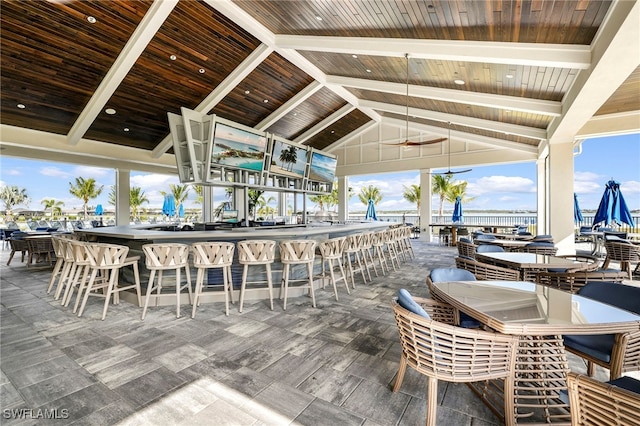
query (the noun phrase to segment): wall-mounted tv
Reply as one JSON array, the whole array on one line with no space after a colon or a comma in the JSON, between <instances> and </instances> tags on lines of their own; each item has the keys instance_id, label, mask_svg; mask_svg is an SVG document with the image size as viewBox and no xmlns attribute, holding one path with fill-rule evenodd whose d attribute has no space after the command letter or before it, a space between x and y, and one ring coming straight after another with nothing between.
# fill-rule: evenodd
<instances>
[{"instance_id":1,"label":"wall-mounted tv","mask_svg":"<svg viewBox=\"0 0 640 426\"><path fill-rule=\"evenodd\" d=\"M305 177L305 171L308 158L308 147L274 136L272 136L271 155L271 163L269 166L269 174L293 178L297 178L301 179Z\"/></svg>"},{"instance_id":2,"label":"wall-mounted tv","mask_svg":"<svg viewBox=\"0 0 640 426\"><path fill-rule=\"evenodd\" d=\"M260 173L263 169L264 156L266 151L267 143L266 133L223 119L216 117L213 140L213 147L211 157L211 166L231 167Z\"/></svg>"},{"instance_id":3,"label":"wall-mounted tv","mask_svg":"<svg viewBox=\"0 0 640 426\"><path fill-rule=\"evenodd\" d=\"M337 163L337 158L328 154L313 150L311 154L310 170L308 179L312 181L324 182L329 183L333 183L335 175Z\"/></svg>"},{"instance_id":4,"label":"wall-mounted tv","mask_svg":"<svg viewBox=\"0 0 640 426\"><path fill-rule=\"evenodd\" d=\"M227 223L237 223L238 221L238 210L223 210L222 213L221 217L221 221Z\"/></svg>"}]
</instances>

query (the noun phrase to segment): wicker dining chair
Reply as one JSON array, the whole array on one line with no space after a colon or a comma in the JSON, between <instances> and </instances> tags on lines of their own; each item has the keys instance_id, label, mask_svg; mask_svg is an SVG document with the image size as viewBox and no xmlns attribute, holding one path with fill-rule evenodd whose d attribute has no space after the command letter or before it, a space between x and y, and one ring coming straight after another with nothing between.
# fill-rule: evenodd
<instances>
[{"instance_id":1,"label":"wicker dining chair","mask_svg":"<svg viewBox=\"0 0 640 426\"><path fill-rule=\"evenodd\" d=\"M461 257L456 257L455 260L457 268L464 269L473 273L477 280L499 280L520 281L520 273L518 270L506 268L477 261L469 258Z\"/></svg>"},{"instance_id":2,"label":"wicker dining chair","mask_svg":"<svg viewBox=\"0 0 640 426\"><path fill-rule=\"evenodd\" d=\"M457 243L457 248L459 256L464 256L472 258L475 258L476 248L478 247L474 243L469 240L465 241L467 239L460 239Z\"/></svg>"},{"instance_id":3,"label":"wicker dining chair","mask_svg":"<svg viewBox=\"0 0 640 426\"><path fill-rule=\"evenodd\" d=\"M606 258L602 268L606 269L608 267L611 261L619 262L621 267L621 271L626 271L628 275L628 279L631 280L633 272L639 272L640 266L640 245L631 243L631 242L623 240L606 240L605 242ZM638 262L634 271L632 271L631 267L632 262Z\"/></svg>"},{"instance_id":4,"label":"wicker dining chair","mask_svg":"<svg viewBox=\"0 0 640 426\"><path fill-rule=\"evenodd\" d=\"M520 248L516 251L523 252L532 253L544 255L555 255L558 249L552 242L532 242Z\"/></svg>"},{"instance_id":5,"label":"wicker dining chair","mask_svg":"<svg viewBox=\"0 0 640 426\"><path fill-rule=\"evenodd\" d=\"M428 378L426 425L436 425L437 393L438 380L464 383L496 379L504 379L504 395L513 394L515 364L519 338L515 336L462 328L433 319L423 308L445 310L447 305L421 298L412 298L406 290L391 302L401 341L402 351L398 373L393 388L394 393L400 388L407 366L411 367ZM506 425L515 425L515 416L514 399L504 397L504 420Z\"/></svg>"},{"instance_id":6,"label":"wicker dining chair","mask_svg":"<svg viewBox=\"0 0 640 426\"><path fill-rule=\"evenodd\" d=\"M626 272L609 269L597 269L599 270L558 271L560 272L550 271L540 271L536 273L535 283L569 292L576 293L588 283L597 281L618 283L622 283L627 276Z\"/></svg>"},{"instance_id":7,"label":"wicker dining chair","mask_svg":"<svg viewBox=\"0 0 640 426\"><path fill-rule=\"evenodd\" d=\"M633 425L640 425L640 381L630 377L625 377L609 382L602 382L584 375L568 372L567 381L571 411L572 426L593 425L618 425L622 426Z\"/></svg>"}]
</instances>

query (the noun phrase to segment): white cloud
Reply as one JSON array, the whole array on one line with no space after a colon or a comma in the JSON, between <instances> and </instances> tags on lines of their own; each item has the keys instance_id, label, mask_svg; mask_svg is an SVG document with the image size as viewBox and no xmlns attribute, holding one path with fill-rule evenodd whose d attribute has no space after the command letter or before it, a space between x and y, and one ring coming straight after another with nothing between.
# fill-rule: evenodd
<instances>
[{"instance_id":1,"label":"white cloud","mask_svg":"<svg viewBox=\"0 0 640 426\"><path fill-rule=\"evenodd\" d=\"M48 167L45 167L41 168L39 172L43 175L46 176L56 178L68 178L72 175L70 173L60 168L52 166Z\"/></svg>"},{"instance_id":2,"label":"white cloud","mask_svg":"<svg viewBox=\"0 0 640 426\"><path fill-rule=\"evenodd\" d=\"M95 179L96 181L102 178L113 176L114 172L113 169L93 167L89 166L77 166L72 169L71 173L77 177L82 177L86 179L91 178Z\"/></svg>"},{"instance_id":3,"label":"white cloud","mask_svg":"<svg viewBox=\"0 0 640 426\"><path fill-rule=\"evenodd\" d=\"M532 180L527 178L510 176L496 176L483 177L474 181L469 181L467 188L467 194L474 196L480 196L486 194L511 193L536 193L536 183Z\"/></svg>"}]
</instances>

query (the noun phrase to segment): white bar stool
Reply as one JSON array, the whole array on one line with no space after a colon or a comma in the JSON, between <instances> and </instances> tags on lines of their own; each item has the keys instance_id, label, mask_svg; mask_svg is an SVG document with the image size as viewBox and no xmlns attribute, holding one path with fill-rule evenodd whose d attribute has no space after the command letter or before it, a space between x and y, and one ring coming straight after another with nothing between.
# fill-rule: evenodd
<instances>
[{"instance_id":1,"label":"white bar stool","mask_svg":"<svg viewBox=\"0 0 640 426\"><path fill-rule=\"evenodd\" d=\"M337 281L342 280L344 284L348 294L350 294L348 283L342 263L343 249L346 242L346 237L339 237L320 242L319 249L322 259L322 272L321 276L323 287L324 289L325 279L327 278L325 265L328 266L330 283L332 284L336 301L338 301L338 294L336 284ZM334 272L334 261L336 261L341 273L341 277L336 280Z\"/></svg>"},{"instance_id":2,"label":"white bar stool","mask_svg":"<svg viewBox=\"0 0 640 426\"><path fill-rule=\"evenodd\" d=\"M238 262L243 265L242 281L239 298L239 312L242 312L245 293L247 284L262 284L267 283L269 293L270 307L273 311L273 299L272 276L271 265L274 261L275 257L275 250L276 242L272 240L245 240L237 243L238 253ZM264 265L266 272L266 280L247 281L247 275L250 266L257 266ZM255 289L248 289L250 291Z\"/></svg>"},{"instance_id":3,"label":"white bar stool","mask_svg":"<svg viewBox=\"0 0 640 426\"><path fill-rule=\"evenodd\" d=\"M64 286L65 281L73 262L73 258L71 249L67 254L67 246L69 241L76 238L70 235L57 235L52 237L55 252L57 259L52 275L48 284L47 293L51 292L57 279L58 283L56 287L56 291L54 292L56 301L59 298L61 290Z\"/></svg>"},{"instance_id":4,"label":"white bar stool","mask_svg":"<svg viewBox=\"0 0 640 426\"><path fill-rule=\"evenodd\" d=\"M364 273L364 269L360 257L362 237L362 234L353 234L347 236L343 252L346 259L345 265L348 275L351 279L352 286L355 290L355 281L354 277L356 271L360 273L365 284L367 281ZM355 268L354 263L357 263L358 268ZM351 256L353 256L353 263L352 261Z\"/></svg>"},{"instance_id":5,"label":"white bar stool","mask_svg":"<svg viewBox=\"0 0 640 426\"><path fill-rule=\"evenodd\" d=\"M229 314L229 295L233 304L233 287L231 267L233 263L233 258L235 250L235 244L227 242L198 242L191 245L194 257L194 265L197 269L196 285L192 311L192 318L194 318L200 297L202 293L205 272L209 269L222 268L223 280L222 284L225 297L225 310L227 317Z\"/></svg>"},{"instance_id":6,"label":"white bar stool","mask_svg":"<svg viewBox=\"0 0 640 426\"><path fill-rule=\"evenodd\" d=\"M376 277L379 277L378 273L373 256L371 251L373 247L373 232L366 232L362 234L361 248L360 252L370 281L371 279L371 275L370 271L372 267Z\"/></svg>"},{"instance_id":7,"label":"white bar stool","mask_svg":"<svg viewBox=\"0 0 640 426\"><path fill-rule=\"evenodd\" d=\"M384 252L385 240L385 231L378 231L373 233L372 238L372 244L374 251L374 255L378 261L380 265L383 275L386 275L385 267L388 272L389 269Z\"/></svg>"},{"instance_id":8,"label":"white bar stool","mask_svg":"<svg viewBox=\"0 0 640 426\"><path fill-rule=\"evenodd\" d=\"M111 296L113 295L115 304L119 303L119 292L135 288L139 307L141 304L141 294L138 267L139 256L127 257L129 251L129 247L121 245L98 243L86 243L85 248L87 252L90 263L91 273L78 315L81 316L86 306L89 296L95 296L104 298L105 300L102 317L103 321L105 319L107 310ZM119 287L119 273L120 269L127 266L132 266L134 274L134 284L122 287ZM97 281L96 278L99 272L105 274L105 280ZM103 290L106 289L106 293L99 293L95 290Z\"/></svg>"},{"instance_id":9,"label":"white bar stool","mask_svg":"<svg viewBox=\"0 0 640 426\"><path fill-rule=\"evenodd\" d=\"M288 287L290 282L300 282L304 281L308 283L300 288L308 288L312 299L312 306L316 307L315 297L313 283L313 265L315 258L315 250L316 244L315 240L287 240L279 243L281 263L283 264L282 281L280 291L280 296L282 299L282 290L284 287L284 294L283 309L286 310ZM290 279L290 272L291 265L302 264L307 266L307 279Z\"/></svg>"},{"instance_id":10,"label":"white bar stool","mask_svg":"<svg viewBox=\"0 0 640 426\"><path fill-rule=\"evenodd\" d=\"M399 269L399 259L398 254L396 249L395 230L393 229L387 229L384 233L384 240L388 257L395 272Z\"/></svg>"},{"instance_id":11,"label":"white bar stool","mask_svg":"<svg viewBox=\"0 0 640 426\"><path fill-rule=\"evenodd\" d=\"M176 317L180 318L181 291L186 287L188 291L190 304L193 302L192 295L190 272L188 259L189 251L189 245L178 243L157 243L155 244L146 244L142 246L143 251L145 255L145 264L150 273L146 294L144 306L141 319L144 320L153 289L157 290L157 295L160 295L163 283L163 272L169 270L175 271L176 277L175 287L176 291ZM187 283L181 286L181 269L185 270ZM154 287L154 282L156 274L158 275L157 283Z\"/></svg>"}]
</instances>

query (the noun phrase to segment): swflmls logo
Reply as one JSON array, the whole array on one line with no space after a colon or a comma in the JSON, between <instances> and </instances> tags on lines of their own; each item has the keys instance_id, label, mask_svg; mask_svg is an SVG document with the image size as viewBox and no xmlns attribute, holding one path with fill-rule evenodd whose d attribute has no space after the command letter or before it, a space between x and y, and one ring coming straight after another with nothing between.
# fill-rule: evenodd
<instances>
[{"instance_id":1,"label":"swflmls logo","mask_svg":"<svg viewBox=\"0 0 640 426\"><path fill-rule=\"evenodd\" d=\"M4 419L69 419L69 409L23 409L5 409L1 412Z\"/></svg>"}]
</instances>

